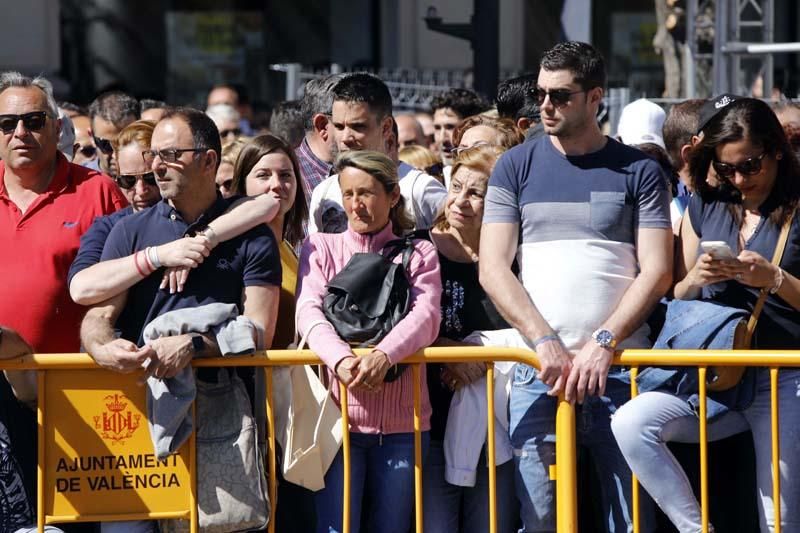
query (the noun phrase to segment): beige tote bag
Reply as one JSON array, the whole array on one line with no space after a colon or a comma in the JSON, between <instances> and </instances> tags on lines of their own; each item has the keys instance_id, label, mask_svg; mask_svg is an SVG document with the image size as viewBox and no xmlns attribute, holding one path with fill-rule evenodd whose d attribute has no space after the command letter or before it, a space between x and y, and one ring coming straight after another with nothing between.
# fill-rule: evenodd
<instances>
[{"instance_id":1,"label":"beige tote bag","mask_svg":"<svg viewBox=\"0 0 800 533\"><path fill-rule=\"evenodd\" d=\"M274 390L279 391L283 397L282 406L276 405L282 412L276 414L276 436L283 449L283 460L282 471L284 479L313 491L318 491L324 488L324 476L339 450L342 440L341 412L330 393L309 365L293 365L287 368L277 369L275 375L276 385ZM305 345L307 333L297 349L302 350ZM312 325L312 329L318 325L327 323L319 322ZM339 382L332 380L332 385Z\"/></svg>"}]
</instances>

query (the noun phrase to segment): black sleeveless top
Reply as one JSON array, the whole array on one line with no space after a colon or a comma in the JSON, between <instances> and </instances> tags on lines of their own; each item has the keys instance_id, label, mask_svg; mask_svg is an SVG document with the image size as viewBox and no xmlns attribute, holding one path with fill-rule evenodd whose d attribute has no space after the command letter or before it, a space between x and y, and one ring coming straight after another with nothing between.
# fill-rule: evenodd
<instances>
[{"instance_id":1,"label":"black sleeveless top","mask_svg":"<svg viewBox=\"0 0 800 533\"><path fill-rule=\"evenodd\" d=\"M800 312L776 295L769 294L758 322L753 340L753 348L774 349L778 348L795 349L800 348ZM739 227L729 210L727 201L705 201L696 194L690 198L688 209L693 229L701 241L726 241L735 254L741 251L739 247ZM751 312L760 293L760 289L747 286L733 280L708 285L702 289L702 298ZM768 261L772 260L781 229L768 219L770 209L765 204L762 208L762 219L752 236L745 244L745 249L758 253ZM780 266L785 272L800 278L800 212L793 220Z\"/></svg>"},{"instance_id":2,"label":"black sleeveless top","mask_svg":"<svg viewBox=\"0 0 800 533\"><path fill-rule=\"evenodd\" d=\"M504 329L510 327L501 316L479 283L478 265L474 263L464 263L452 261L439 252L440 270L442 283L440 336L459 341L474 331ZM453 393L440 379L442 364L426 364L428 389L432 410L430 437L434 440L443 441L449 409ZM428 234L427 239L432 240Z\"/></svg>"}]
</instances>

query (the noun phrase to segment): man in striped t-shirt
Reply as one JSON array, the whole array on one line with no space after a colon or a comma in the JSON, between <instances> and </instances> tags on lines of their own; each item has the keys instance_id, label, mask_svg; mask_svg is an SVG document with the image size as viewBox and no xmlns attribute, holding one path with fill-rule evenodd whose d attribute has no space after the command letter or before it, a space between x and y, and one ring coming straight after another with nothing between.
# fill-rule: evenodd
<instances>
[{"instance_id":1,"label":"man in striped t-shirt","mask_svg":"<svg viewBox=\"0 0 800 533\"><path fill-rule=\"evenodd\" d=\"M604 520L611 531L630 530L631 474L610 432L610 416L629 396L628 374L621 368L611 366L615 347L648 347L645 317L671 284L672 248L667 180L658 164L639 151L603 136L594 117L603 97L606 70L601 55L587 43L560 43L543 55L535 93L546 135L533 142L515 147L501 157L489 181L480 251L480 275L482 284L501 313L520 334L520 341L535 350L541 363L541 370L517 364L510 400L510 434L515 451L516 479L525 531L555 531L554 487L547 474L555 459L555 412L559 393L581 404L577 413L579 443L589 448L600 477ZM515 255L521 268L518 279L510 270ZM644 509L645 523L652 516Z\"/></svg>"}]
</instances>

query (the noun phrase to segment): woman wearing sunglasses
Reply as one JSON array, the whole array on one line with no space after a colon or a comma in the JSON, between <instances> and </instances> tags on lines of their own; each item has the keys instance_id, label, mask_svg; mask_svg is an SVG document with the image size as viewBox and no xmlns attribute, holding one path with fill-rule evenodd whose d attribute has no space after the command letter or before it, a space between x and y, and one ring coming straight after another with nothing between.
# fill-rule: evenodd
<instances>
[{"instance_id":1,"label":"woman wearing sunglasses","mask_svg":"<svg viewBox=\"0 0 800 533\"><path fill-rule=\"evenodd\" d=\"M115 180L131 202L130 206L106 217L98 218L81 240L81 247L70 269L68 279L71 298L80 305L93 305L119 294L139 281L147 270L156 270L164 276L161 288L174 292L182 290L190 270L203 262L215 245L242 233L259 224L270 221L277 211L279 203L270 195L238 200L230 205L227 212L210 223L204 234L180 239L141 251L129 257L100 262L104 244L112 228L121 218L150 207L162 199L151 164L150 141L155 126L154 122L140 120L129 125L119 133L116 149L120 174ZM164 152L162 160L176 160Z\"/></svg>"},{"instance_id":2,"label":"woman wearing sunglasses","mask_svg":"<svg viewBox=\"0 0 800 533\"><path fill-rule=\"evenodd\" d=\"M768 293L753 338L754 349L796 349L800 344L800 220L791 218L800 201L800 166L773 111L761 100L745 98L729 104L704 127L704 135L690 157L690 172L695 191L682 222L675 273L675 297L682 300L703 300L751 312L763 288ZM687 477L665 444L670 441L697 442L699 433L697 415L687 395L674 394L675 386L644 393L627 403L613 417L612 428L624 456L641 482L680 532L701 532L701 510ZM709 399L709 412L720 413L708 419L708 440L717 440L752 429L756 458L760 531L772 531L775 526L771 473L770 374L767 368L751 368L736 388L736 402L724 401L718 396ZM787 368L780 371L777 390L781 416L779 432L781 467L781 523L784 531L800 531L800 442L800 369ZM725 260L702 252L702 241L725 241L736 258ZM787 243L779 267L770 263L783 225L791 220ZM706 180L711 165L721 181L717 187L710 186Z\"/></svg>"}]
</instances>

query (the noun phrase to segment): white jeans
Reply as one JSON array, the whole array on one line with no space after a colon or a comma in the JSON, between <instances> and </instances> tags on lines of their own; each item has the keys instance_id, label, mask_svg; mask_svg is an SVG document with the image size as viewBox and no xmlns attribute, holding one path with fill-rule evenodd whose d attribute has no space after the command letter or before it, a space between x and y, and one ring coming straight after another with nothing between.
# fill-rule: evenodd
<instances>
[{"instance_id":1,"label":"white jeans","mask_svg":"<svg viewBox=\"0 0 800 533\"><path fill-rule=\"evenodd\" d=\"M699 420L686 399L666 392L654 391L642 394L622 406L612 417L611 428L625 458L643 486L681 533L701 532L701 509L686 475L665 443L670 442L699 443ZM751 429L753 434L756 459L759 519L761 531L765 533L774 530L774 510L772 496L772 475L770 393L769 372L765 369L758 371L757 388L753 404L743 411L728 411L707 424L708 438L712 442ZM779 431L781 486L781 524L783 533L800 533L800 442L800 370L786 368L779 373L778 386L780 417Z\"/></svg>"}]
</instances>

